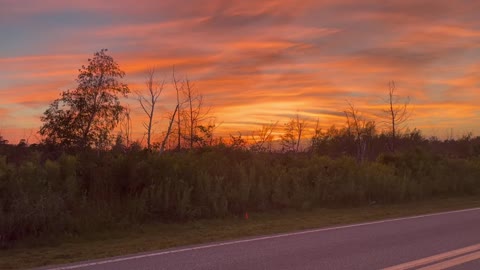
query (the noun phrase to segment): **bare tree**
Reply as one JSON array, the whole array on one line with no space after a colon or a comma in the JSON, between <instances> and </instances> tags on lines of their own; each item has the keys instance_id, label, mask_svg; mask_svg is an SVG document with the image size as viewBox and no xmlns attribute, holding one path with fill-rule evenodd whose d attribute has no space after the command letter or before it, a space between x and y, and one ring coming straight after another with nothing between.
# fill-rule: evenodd
<instances>
[{"instance_id":1,"label":"bare tree","mask_svg":"<svg viewBox=\"0 0 480 270\"><path fill-rule=\"evenodd\" d=\"M119 135L125 139L125 143L127 147L129 147L131 142L132 125L131 118L131 110L128 104L126 106L123 113L122 118L120 122L119 129L120 127L120 133Z\"/></svg>"},{"instance_id":2,"label":"bare tree","mask_svg":"<svg viewBox=\"0 0 480 270\"><path fill-rule=\"evenodd\" d=\"M198 146L203 147L212 146L216 143L218 144L222 139L221 137L216 140L214 140L214 133L215 129L219 127L221 125L215 123L215 120L211 121L210 121L205 125L201 124L196 127L200 133L195 135L195 140Z\"/></svg>"},{"instance_id":3,"label":"bare tree","mask_svg":"<svg viewBox=\"0 0 480 270\"><path fill-rule=\"evenodd\" d=\"M183 83L177 80L175 74L175 66L173 66L172 77L172 82L176 91L177 105L176 109L177 113L177 126L178 138L177 150L181 150L181 108L182 104L180 102L180 92L182 91L183 87Z\"/></svg>"},{"instance_id":4,"label":"bare tree","mask_svg":"<svg viewBox=\"0 0 480 270\"><path fill-rule=\"evenodd\" d=\"M298 112L295 117L285 124L285 133L281 137L281 143L284 151L293 151L298 152L300 148L300 144L303 132L306 128L307 124L305 119L300 119Z\"/></svg>"},{"instance_id":5,"label":"bare tree","mask_svg":"<svg viewBox=\"0 0 480 270\"><path fill-rule=\"evenodd\" d=\"M375 129L375 122L366 120L366 118L361 115L356 107L352 103L348 102L348 108L344 112L347 122L347 135L353 136L355 143L356 147L356 151L357 161L364 162L366 157L368 138L370 138L374 135Z\"/></svg>"},{"instance_id":6,"label":"bare tree","mask_svg":"<svg viewBox=\"0 0 480 270\"><path fill-rule=\"evenodd\" d=\"M203 125L203 121L215 119L211 114L211 108L205 107L204 100L204 96L198 91L193 83L186 77L182 80L177 79L174 68L173 70L172 83L176 91L177 103L177 117L176 121L177 127L177 144L176 148L180 149L183 147L193 148L196 143L202 146L201 137L196 133L200 132L205 134L214 131L215 125L209 125L207 126Z\"/></svg>"},{"instance_id":7,"label":"bare tree","mask_svg":"<svg viewBox=\"0 0 480 270\"><path fill-rule=\"evenodd\" d=\"M160 150L160 154L162 154L164 151L166 143L168 140L169 136L171 132L172 125L175 119L175 114L176 116L179 107L178 104L177 105L171 118L170 121L167 132L162 142Z\"/></svg>"},{"instance_id":8,"label":"bare tree","mask_svg":"<svg viewBox=\"0 0 480 270\"><path fill-rule=\"evenodd\" d=\"M313 135L311 139L310 150L313 151L318 151L322 137L322 130L320 126L320 120L317 118L315 125L315 127L313 131Z\"/></svg>"},{"instance_id":9,"label":"bare tree","mask_svg":"<svg viewBox=\"0 0 480 270\"><path fill-rule=\"evenodd\" d=\"M210 108L205 108L204 103L203 95L200 94L195 87L195 86L187 77L184 82L184 87L182 88L184 99L184 103L188 107L184 113L184 122L186 133L184 136L187 141L191 150L196 142L202 144L201 139L202 139L197 133L197 129L205 135L212 133L216 125L209 124L205 126L201 123L213 117L209 115L210 113Z\"/></svg>"},{"instance_id":10,"label":"bare tree","mask_svg":"<svg viewBox=\"0 0 480 270\"><path fill-rule=\"evenodd\" d=\"M391 137L390 148L391 152L395 152L396 144L397 137L399 132L404 128L404 124L408 121L411 115L408 109L409 109L410 100L409 97L405 98L402 98L395 94L396 86L394 81L390 81L388 85L388 96L385 102L388 104L388 108L383 110L383 117L384 121L388 126L389 132Z\"/></svg>"},{"instance_id":11,"label":"bare tree","mask_svg":"<svg viewBox=\"0 0 480 270\"><path fill-rule=\"evenodd\" d=\"M241 132L238 132L238 136L235 136L231 134L229 135L230 137L230 147L233 149L242 150L246 150L247 148L247 142L242 136Z\"/></svg>"},{"instance_id":12,"label":"bare tree","mask_svg":"<svg viewBox=\"0 0 480 270\"><path fill-rule=\"evenodd\" d=\"M300 119L300 117L298 113L297 114L295 119L295 123L297 135L296 152L300 151L299 150L301 139L304 131L307 127L307 123L306 123L305 119Z\"/></svg>"},{"instance_id":13,"label":"bare tree","mask_svg":"<svg viewBox=\"0 0 480 270\"><path fill-rule=\"evenodd\" d=\"M165 81L155 81L155 68L152 68L147 71L146 77L146 81L147 93L145 94L140 91L136 91L137 97L142 109L148 118L148 122L143 122L143 125L146 130L147 140L147 148L151 150L151 144L152 128L154 124L154 116L155 108L158 99L164 88Z\"/></svg>"},{"instance_id":14,"label":"bare tree","mask_svg":"<svg viewBox=\"0 0 480 270\"><path fill-rule=\"evenodd\" d=\"M250 149L254 151L264 151L268 149L265 146L266 143L270 144L275 136L271 135L276 128L278 124L278 120L277 122L268 124L263 124L261 129L257 131L252 132L252 133L251 137L254 143L253 144Z\"/></svg>"},{"instance_id":15,"label":"bare tree","mask_svg":"<svg viewBox=\"0 0 480 270\"><path fill-rule=\"evenodd\" d=\"M192 89L193 89L193 85L191 85L187 77L186 82L186 87L187 85L184 95L185 93L187 103L189 107L188 115L187 118L189 126L189 139L190 149L194 148L193 147L194 138L195 134L195 126L196 128L195 120L198 116L199 113L199 109L194 111L193 104L197 100L199 108L201 106L203 101L203 97L200 95L194 97Z\"/></svg>"}]
</instances>

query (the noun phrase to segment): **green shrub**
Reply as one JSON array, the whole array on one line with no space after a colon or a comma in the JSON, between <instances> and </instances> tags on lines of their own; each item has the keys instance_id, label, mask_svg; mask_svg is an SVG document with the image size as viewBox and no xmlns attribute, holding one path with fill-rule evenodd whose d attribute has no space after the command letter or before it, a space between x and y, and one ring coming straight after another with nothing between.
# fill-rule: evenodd
<instances>
[{"instance_id":1,"label":"green shrub","mask_svg":"<svg viewBox=\"0 0 480 270\"><path fill-rule=\"evenodd\" d=\"M480 158L452 159L426 152L418 149L402 153L381 155L376 161L361 163L349 156L333 159L325 156L288 153L259 153L211 148L203 151L170 153L161 156L144 151L120 152L101 152L87 151L76 154L60 154L55 157L44 158L34 151L20 162L10 163L5 156L0 156L0 246L8 246L23 238L61 232L72 233L152 221L176 222L202 218L215 218L233 215L242 215L247 211L265 211L288 208L303 209L323 207L354 206L377 203L392 203L444 196L476 195L480 193Z\"/></svg>"}]
</instances>

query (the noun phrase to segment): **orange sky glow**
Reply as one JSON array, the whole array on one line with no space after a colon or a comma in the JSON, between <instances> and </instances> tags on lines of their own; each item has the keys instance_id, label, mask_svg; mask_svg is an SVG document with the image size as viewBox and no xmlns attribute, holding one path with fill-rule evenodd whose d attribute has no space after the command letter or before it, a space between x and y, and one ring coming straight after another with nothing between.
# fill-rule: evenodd
<instances>
[{"instance_id":1,"label":"orange sky glow","mask_svg":"<svg viewBox=\"0 0 480 270\"><path fill-rule=\"evenodd\" d=\"M306 1L280 0L263 1L207 0L180 1L176 0L148 1L119 0L115 1L0 0L0 134L12 142L28 137L34 142L41 123L39 118L60 92L74 87L78 70L94 52L106 47L127 75L124 80L132 90L144 90L145 72L155 65L159 78L168 82L159 102L155 142L166 129L168 114L172 112L176 103L174 89L170 83L173 65L179 77L188 77L205 99L219 125L217 135L226 136L240 132L246 136L263 125L278 121L280 125L298 113L313 124L318 118L324 129L333 124L341 126L346 122L342 112L350 101L372 120L379 114L391 80L395 80L398 95L410 97L412 112L408 127L421 129L424 134L444 137L452 131L456 137L471 132L480 136L480 23L478 16L480 1L407 0L403 1L343 0ZM132 93L128 101L133 112L134 138L141 139L144 133L141 123L145 117Z\"/></svg>"}]
</instances>

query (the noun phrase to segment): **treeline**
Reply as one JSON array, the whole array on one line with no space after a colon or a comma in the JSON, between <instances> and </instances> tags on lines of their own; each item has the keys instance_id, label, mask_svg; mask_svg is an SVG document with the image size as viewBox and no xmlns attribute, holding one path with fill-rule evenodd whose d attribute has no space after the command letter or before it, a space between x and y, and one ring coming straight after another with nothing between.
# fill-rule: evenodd
<instances>
[{"instance_id":1,"label":"treeline","mask_svg":"<svg viewBox=\"0 0 480 270\"><path fill-rule=\"evenodd\" d=\"M362 137L362 150L363 158L368 161L376 161L382 154L400 152L405 153L419 150L423 151L446 158L468 159L480 157L480 136L473 136L470 132L458 138L452 138L441 140L437 137L433 136L427 138L417 129L405 131L396 135L395 144L395 152L390 149L391 135L387 133L380 133L375 130L371 133ZM310 146L307 150L316 153L334 158L346 155L354 157L358 157L358 142L347 128L336 128L334 126L322 133L313 137Z\"/></svg>"}]
</instances>

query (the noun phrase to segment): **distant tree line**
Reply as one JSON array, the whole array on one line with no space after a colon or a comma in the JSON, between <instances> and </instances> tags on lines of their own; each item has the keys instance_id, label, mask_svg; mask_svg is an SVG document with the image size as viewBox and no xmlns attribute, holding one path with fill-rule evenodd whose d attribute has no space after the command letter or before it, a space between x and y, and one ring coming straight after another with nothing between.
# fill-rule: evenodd
<instances>
[{"instance_id":1,"label":"distant tree line","mask_svg":"<svg viewBox=\"0 0 480 270\"><path fill-rule=\"evenodd\" d=\"M333 126L325 130L320 128L320 119L313 124L311 120L304 118L298 113L282 126L277 122L262 125L260 129L249 134L230 135L230 139L213 135L218 126L210 109L205 104L204 98L195 85L187 77L179 78L173 67L170 84L165 78L161 79L155 67L147 69L145 80L145 88L133 90L139 105L146 118L143 123L145 143L132 139L132 123L130 106L121 105L121 100L132 92L126 83L120 82L125 75L106 49L102 49L89 59L87 65L80 68L76 88L62 92L41 117L42 125L39 132L42 137L40 143L65 148L108 150L113 148L125 150L130 147L144 147L148 150L162 153L166 150L175 151L227 144L256 152L267 151L294 152L308 151L331 156L352 155L360 162L374 159L384 152L395 152L416 145L426 145L425 140L418 129L408 130L406 125L412 114L409 98L398 96L395 81L389 82L383 108L377 117L368 117L351 102L347 102L343 112L345 116L345 126ZM176 97L176 104L165 121L166 131L156 134L156 125L161 121L158 113L159 103L167 85L171 85ZM466 134L469 140L474 139L472 135ZM1 137L0 144L8 143ZM407 138L414 143L406 143ZM154 135L161 140L155 140Z\"/></svg>"},{"instance_id":2,"label":"distant tree line","mask_svg":"<svg viewBox=\"0 0 480 270\"><path fill-rule=\"evenodd\" d=\"M140 148L159 153L207 147L224 146L256 152L309 152L332 157L353 156L359 163L375 160L381 153L411 150L416 147L429 148L433 151L451 156L462 157L478 154L478 150L475 145L479 138L470 133L456 140L452 138L442 141L435 137L425 138L418 129L409 130L406 124L412 115L409 97L402 97L397 94L397 88L394 81L389 82L383 108L376 117L368 117L348 100L343 111L345 118L345 126L332 126L327 129L320 128L320 119L314 123L309 119L304 118L298 113L281 126L278 121L262 125L260 129L248 135L239 133L228 138L214 136L214 131L218 127L209 107L205 106L204 97L187 77L179 78L173 67L170 85L175 93L177 103L166 121L167 130L162 133L160 142L153 139L159 119L158 109L162 94L169 83L165 79L160 79L155 67L149 68L145 75L145 88L133 90L139 105L145 116L144 127L146 143L132 139L132 129L131 108L121 103L121 99L126 97L132 92L127 84L120 81L126 74L109 54L107 49L101 49L79 69L76 88L62 92L59 98L52 102L41 118L43 124L40 129L41 141L37 144L44 145L49 149L78 150L93 149L104 151L113 149L126 151L131 148ZM469 145L468 152L454 151L455 147L464 150L465 144ZM0 146L9 142L0 135ZM21 146L28 146L28 140L22 139Z\"/></svg>"}]
</instances>

